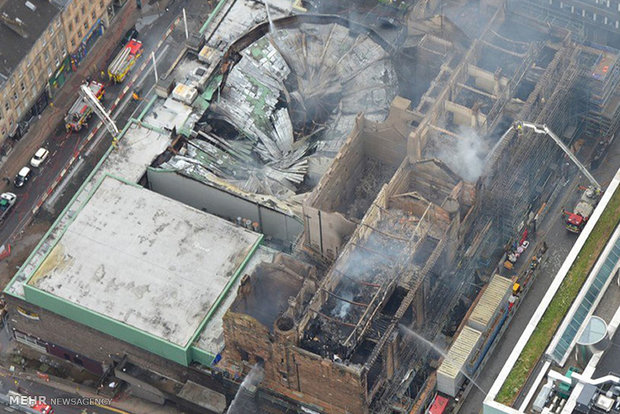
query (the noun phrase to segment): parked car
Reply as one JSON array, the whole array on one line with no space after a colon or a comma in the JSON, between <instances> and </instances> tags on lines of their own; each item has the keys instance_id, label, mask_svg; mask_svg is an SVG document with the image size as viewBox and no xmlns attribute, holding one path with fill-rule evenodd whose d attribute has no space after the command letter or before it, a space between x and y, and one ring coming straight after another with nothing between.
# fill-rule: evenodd
<instances>
[{"instance_id":1,"label":"parked car","mask_svg":"<svg viewBox=\"0 0 620 414\"><path fill-rule=\"evenodd\" d=\"M33 167L38 167L45 161L49 154L48 150L44 148L39 148L30 161L30 165Z\"/></svg>"},{"instance_id":2,"label":"parked car","mask_svg":"<svg viewBox=\"0 0 620 414\"><path fill-rule=\"evenodd\" d=\"M8 192L0 194L0 221L4 220L4 219L13 205L14 205L17 198L15 194Z\"/></svg>"},{"instance_id":3,"label":"parked car","mask_svg":"<svg viewBox=\"0 0 620 414\"><path fill-rule=\"evenodd\" d=\"M123 46L133 39L137 39L139 34L139 32L133 27L127 31L121 40L121 45Z\"/></svg>"},{"instance_id":4,"label":"parked car","mask_svg":"<svg viewBox=\"0 0 620 414\"><path fill-rule=\"evenodd\" d=\"M15 176L14 185L18 188L24 186L24 185L30 178L32 174L32 173L31 169L27 167L23 167L18 173L16 177Z\"/></svg>"}]
</instances>

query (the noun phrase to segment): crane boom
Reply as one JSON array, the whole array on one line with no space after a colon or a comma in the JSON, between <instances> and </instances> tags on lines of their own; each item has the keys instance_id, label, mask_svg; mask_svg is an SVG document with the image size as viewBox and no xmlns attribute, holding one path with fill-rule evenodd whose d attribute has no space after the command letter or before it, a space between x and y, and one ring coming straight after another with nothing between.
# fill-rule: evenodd
<instances>
[{"instance_id":1,"label":"crane boom","mask_svg":"<svg viewBox=\"0 0 620 414\"><path fill-rule=\"evenodd\" d=\"M516 121L511 128L515 128L518 132L524 128L528 128L539 134L545 134L551 137L555 142L575 164L583 174L597 190L601 190L601 186L586 168L554 132L544 124L541 125L522 121Z\"/></svg>"},{"instance_id":2,"label":"crane boom","mask_svg":"<svg viewBox=\"0 0 620 414\"><path fill-rule=\"evenodd\" d=\"M78 91L80 95L87 101L89 105L102 121L105 125L108 130L112 135L115 140L119 132L114 122L110 117L106 111L101 105L98 99L94 96L92 92L88 87L89 86L83 84Z\"/></svg>"}]
</instances>

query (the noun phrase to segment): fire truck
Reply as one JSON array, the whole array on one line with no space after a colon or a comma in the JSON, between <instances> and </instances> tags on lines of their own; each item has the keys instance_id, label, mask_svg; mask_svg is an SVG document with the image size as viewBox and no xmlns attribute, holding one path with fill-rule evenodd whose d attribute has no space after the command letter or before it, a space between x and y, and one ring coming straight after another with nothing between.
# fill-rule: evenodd
<instances>
[{"instance_id":1,"label":"fire truck","mask_svg":"<svg viewBox=\"0 0 620 414\"><path fill-rule=\"evenodd\" d=\"M13 409L16 409L21 412L34 412L44 414L54 414L54 409L49 404L45 403L45 397L35 397L24 395L11 390L10 389L6 395L0 393L0 403Z\"/></svg>"},{"instance_id":2,"label":"fire truck","mask_svg":"<svg viewBox=\"0 0 620 414\"><path fill-rule=\"evenodd\" d=\"M65 117L65 123L67 132L74 131L79 131L86 123L86 122L91 115L93 110L84 98L80 97L74 103ZM104 87L101 83L94 81L90 81L87 86L100 101L103 97L105 92Z\"/></svg>"},{"instance_id":3,"label":"fire truck","mask_svg":"<svg viewBox=\"0 0 620 414\"><path fill-rule=\"evenodd\" d=\"M597 203L601 192L601 187L594 177L568 148L556 134L545 125L540 125L522 121L516 121L512 126L520 135L524 129L529 129L538 134L546 135L552 138L559 147L563 150L566 155L578 168L585 177L589 180L591 184L583 193L580 199L571 212L562 209L562 213L565 221L565 226L568 231L575 233L579 233L585 226Z\"/></svg>"},{"instance_id":4,"label":"fire truck","mask_svg":"<svg viewBox=\"0 0 620 414\"><path fill-rule=\"evenodd\" d=\"M108 67L108 75L111 81L115 83L121 83L142 53L142 42L132 38L121 50Z\"/></svg>"},{"instance_id":5,"label":"fire truck","mask_svg":"<svg viewBox=\"0 0 620 414\"><path fill-rule=\"evenodd\" d=\"M583 192L581 197L571 212L564 210L563 211L565 222L565 226L568 231L575 233L580 233L585 226L597 203L601 191L591 186Z\"/></svg>"}]
</instances>

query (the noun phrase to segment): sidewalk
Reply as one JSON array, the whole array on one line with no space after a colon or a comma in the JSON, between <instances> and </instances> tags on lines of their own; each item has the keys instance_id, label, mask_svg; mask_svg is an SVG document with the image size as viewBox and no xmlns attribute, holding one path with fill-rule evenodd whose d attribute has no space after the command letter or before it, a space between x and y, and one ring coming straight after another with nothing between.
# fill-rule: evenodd
<instances>
[{"instance_id":1,"label":"sidewalk","mask_svg":"<svg viewBox=\"0 0 620 414\"><path fill-rule=\"evenodd\" d=\"M20 167L26 164L34 152L44 143L47 138L52 138L56 129L60 127L64 137L64 128L61 124L62 119L79 94L77 91L84 79L88 76L98 79L101 68L106 62L113 51L117 46L123 34L134 25L139 14L135 2L129 1L120 11L103 35L96 43L85 59L81 61L77 71L71 74L67 82L57 92L53 100L40 116L40 118L34 121L25 135L16 143L0 165L0 177L13 177ZM0 179L0 192L7 191L8 187L4 181Z\"/></svg>"},{"instance_id":2,"label":"sidewalk","mask_svg":"<svg viewBox=\"0 0 620 414\"><path fill-rule=\"evenodd\" d=\"M77 384L65 379L49 376L49 381L40 377L34 372L23 371L18 367L13 373L3 367L0 367L0 372L2 376L19 380L26 380L38 383L70 394L78 395L84 398L89 398L103 400L107 400L108 397L98 394L96 389L81 384ZM102 407L110 407L123 413L140 414L181 414L181 412L170 406L163 406L152 403L139 398L129 396L117 401L113 401L106 405L102 405Z\"/></svg>"}]
</instances>

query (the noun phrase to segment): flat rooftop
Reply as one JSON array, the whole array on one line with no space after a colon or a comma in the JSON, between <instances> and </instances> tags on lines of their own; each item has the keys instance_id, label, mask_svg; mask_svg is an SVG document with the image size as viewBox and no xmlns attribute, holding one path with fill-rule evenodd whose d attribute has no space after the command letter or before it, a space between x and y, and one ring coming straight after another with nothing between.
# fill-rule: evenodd
<instances>
[{"instance_id":1,"label":"flat rooftop","mask_svg":"<svg viewBox=\"0 0 620 414\"><path fill-rule=\"evenodd\" d=\"M105 175L88 202L68 226L53 248L29 281L27 285L48 294L181 347L185 347L199 330L203 321L220 296L228 290L238 272L260 240L260 235L150 191Z\"/></svg>"},{"instance_id":2,"label":"flat rooftop","mask_svg":"<svg viewBox=\"0 0 620 414\"><path fill-rule=\"evenodd\" d=\"M225 345L223 330L222 318L231 305L235 300L242 278L238 277L231 286L226 297L221 303L217 310L211 317L194 344L195 347L208 353L214 356L221 352ZM252 274L258 265L263 262L271 263L277 251L268 247L260 245L256 250L243 269L243 274Z\"/></svg>"},{"instance_id":3,"label":"flat rooftop","mask_svg":"<svg viewBox=\"0 0 620 414\"><path fill-rule=\"evenodd\" d=\"M168 131L159 131L136 122L130 122L120 135L116 149L110 149L99 166L94 171L77 194L75 199L70 203L32 254L23 264L5 290L8 294L23 298L24 294L23 286L45 257L74 217L89 200L90 195L95 189L100 181L107 175L113 175L127 181L137 183L145 173L147 168L170 144L172 139ZM158 108L154 107L151 112L159 114Z\"/></svg>"},{"instance_id":4,"label":"flat rooftop","mask_svg":"<svg viewBox=\"0 0 620 414\"><path fill-rule=\"evenodd\" d=\"M0 14L4 15L9 20L14 22L12 26L3 22L0 23L0 39L2 39L2 46L0 49L0 74L8 77L27 54L60 10L57 6L45 0L30 0L30 3L34 6L34 10L26 6L26 1L6 0L0 0ZM17 24L16 19L23 23Z\"/></svg>"}]
</instances>

